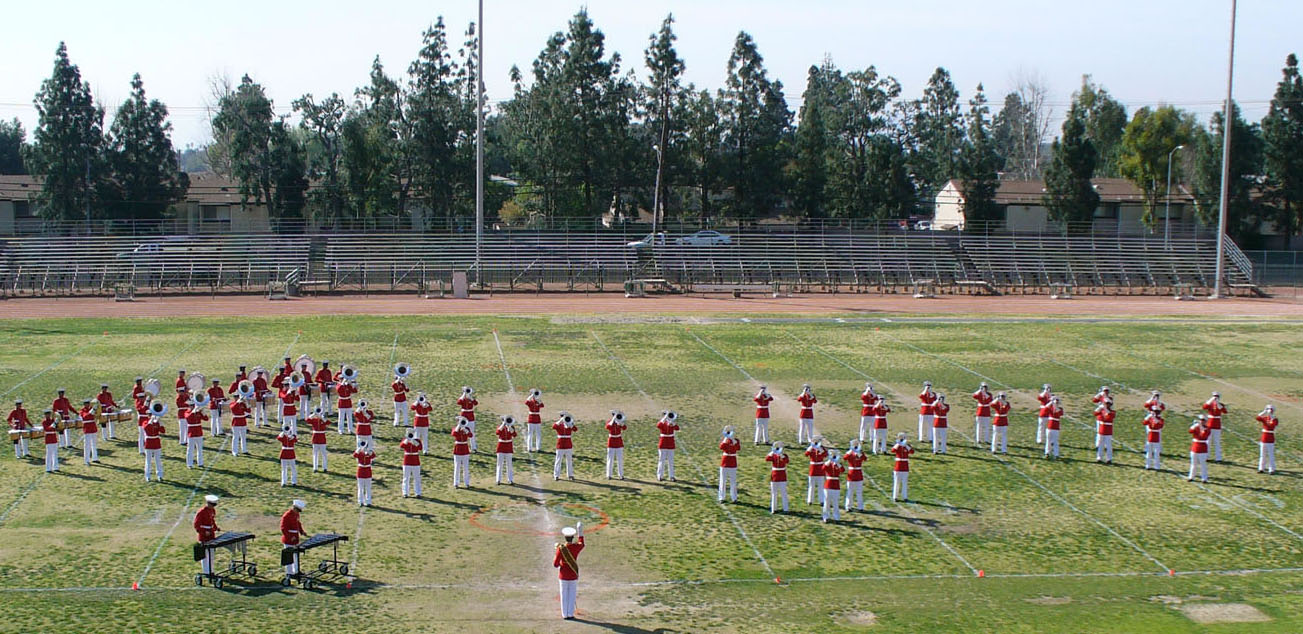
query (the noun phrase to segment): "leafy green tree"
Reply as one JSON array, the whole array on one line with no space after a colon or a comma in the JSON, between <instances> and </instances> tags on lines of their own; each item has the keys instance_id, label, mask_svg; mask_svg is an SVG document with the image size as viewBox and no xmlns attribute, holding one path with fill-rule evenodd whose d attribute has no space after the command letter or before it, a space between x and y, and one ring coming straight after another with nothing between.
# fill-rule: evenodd
<instances>
[{"instance_id":1,"label":"leafy green tree","mask_svg":"<svg viewBox=\"0 0 1303 634\"><path fill-rule=\"evenodd\" d=\"M1086 114L1086 133L1099 152L1099 160L1096 176L1103 177L1120 177L1119 164L1121 142L1127 123L1127 113L1125 107L1111 96L1106 89L1091 82L1090 76L1086 74L1083 78L1081 88L1074 97L1074 101L1080 103Z\"/></svg>"},{"instance_id":2,"label":"leafy green tree","mask_svg":"<svg viewBox=\"0 0 1303 634\"><path fill-rule=\"evenodd\" d=\"M882 218L907 216L912 207L915 191L909 179L905 151L892 137L892 108L900 96L901 87L895 78L879 74L874 66L843 74L835 69L826 69L824 82L828 84L827 115L829 144L827 169L830 215L847 218Z\"/></svg>"},{"instance_id":3,"label":"leafy green tree","mask_svg":"<svg viewBox=\"0 0 1303 634\"><path fill-rule=\"evenodd\" d=\"M180 170L176 152L169 137L172 129L166 106L158 100L147 100L140 75L133 76L131 96L118 108L110 129L107 152L107 159L110 175L104 196L110 218L161 219L172 205L184 199L189 183L188 176Z\"/></svg>"},{"instance_id":4,"label":"leafy green tree","mask_svg":"<svg viewBox=\"0 0 1303 634\"><path fill-rule=\"evenodd\" d=\"M912 161L920 190L926 198L931 199L948 180L959 174L959 157L965 141L965 134L958 93L947 70L937 67L924 91L914 122L914 133L917 144Z\"/></svg>"},{"instance_id":5,"label":"leafy green tree","mask_svg":"<svg viewBox=\"0 0 1303 634\"><path fill-rule=\"evenodd\" d=\"M1259 239L1259 226L1263 218L1263 206L1256 196L1263 163L1263 141L1257 125L1251 125L1244 120L1237 104L1232 104L1232 145L1228 199L1227 233L1242 244L1252 244ZM1217 112L1211 117L1210 131L1196 130L1194 170L1193 181L1196 213L1203 225L1217 228L1220 209L1220 191L1225 128L1222 112Z\"/></svg>"},{"instance_id":6,"label":"leafy green tree","mask_svg":"<svg viewBox=\"0 0 1303 634\"><path fill-rule=\"evenodd\" d=\"M434 217L450 217L456 212L474 212L468 203L474 191L474 155L466 149L473 148L475 131L474 102L468 102L459 90L458 67L447 45L444 22L441 17L423 33L423 46L408 72L408 117L412 124L412 134L408 150L412 159L414 183Z\"/></svg>"},{"instance_id":7,"label":"leafy green tree","mask_svg":"<svg viewBox=\"0 0 1303 634\"><path fill-rule=\"evenodd\" d=\"M1282 232L1288 235L1297 234L1303 227L1303 80L1300 76L1298 59L1295 54L1290 54L1282 71L1283 76L1272 99L1269 111L1261 124L1264 160L1265 190L1269 208L1264 210L1268 219ZM1233 146L1237 139L1233 138Z\"/></svg>"},{"instance_id":8,"label":"leafy green tree","mask_svg":"<svg viewBox=\"0 0 1303 634\"><path fill-rule=\"evenodd\" d=\"M724 127L721 121L717 102L707 90L697 92L690 87L688 100L685 109L685 125L686 129L685 150L691 182L698 192L697 212L701 221L711 217L713 212L713 195L718 192L722 181L724 159L723 154L723 143Z\"/></svg>"},{"instance_id":9,"label":"leafy green tree","mask_svg":"<svg viewBox=\"0 0 1303 634\"><path fill-rule=\"evenodd\" d=\"M792 195L794 208L800 216L815 218L827 216L827 190L829 162L830 131L824 115L830 99L829 74L837 72L829 60L821 66L811 66L808 72L806 89L803 95L798 126L794 135L794 149L791 170Z\"/></svg>"},{"instance_id":10,"label":"leafy green tree","mask_svg":"<svg viewBox=\"0 0 1303 634\"><path fill-rule=\"evenodd\" d=\"M370 211L406 218L417 166L413 153L415 125L410 116L407 94L396 80L387 75L378 56L373 61L369 85L357 91L359 106L369 131L364 137L370 142L354 149L367 148L372 155L366 159L370 163L359 172L367 178L379 178L379 183L356 183L374 195L377 187L388 190L388 196L371 199Z\"/></svg>"},{"instance_id":11,"label":"leafy green tree","mask_svg":"<svg viewBox=\"0 0 1303 634\"><path fill-rule=\"evenodd\" d=\"M16 117L11 121L0 120L0 175L17 175L28 174L24 163L23 155L26 150L26 133L20 121Z\"/></svg>"},{"instance_id":12,"label":"leafy green tree","mask_svg":"<svg viewBox=\"0 0 1303 634\"><path fill-rule=\"evenodd\" d=\"M272 204L274 189L270 174L270 139L273 116L273 106L261 85L254 82L248 75L244 75L236 88L220 99L217 112L212 121L214 133L228 139L229 143L226 149L231 175L239 184L242 204L267 204L272 215L276 214Z\"/></svg>"},{"instance_id":13,"label":"leafy green tree","mask_svg":"<svg viewBox=\"0 0 1303 634\"><path fill-rule=\"evenodd\" d=\"M300 127L308 136L312 149L306 152L308 174L319 182L319 186L309 193L308 199L313 202L318 216L332 220L344 217L347 205L343 174L343 154L344 150L343 125L347 109L345 102L336 92L318 103L310 93L294 101L292 108L301 115Z\"/></svg>"},{"instance_id":14,"label":"leafy green tree","mask_svg":"<svg viewBox=\"0 0 1303 634\"><path fill-rule=\"evenodd\" d=\"M1156 109L1146 107L1139 109L1125 129L1121 142L1118 166L1118 172L1143 192L1145 209L1142 220L1152 228L1158 220L1154 213L1166 192L1166 180L1168 155L1176 146L1191 144L1197 126L1192 115L1183 112L1171 106L1163 106Z\"/></svg>"},{"instance_id":15,"label":"leafy green tree","mask_svg":"<svg viewBox=\"0 0 1303 634\"><path fill-rule=\"evenodd\" d=\"M993 223L1002 220L995 199L999 184L998 174L1003 162L996 149L989 119L989 112L983 86L979 83L974 97L969 102L967 141L961 151L959 163L959 176L964 192L964 215L966 222Z\"/></svg>"},{"instance_id":16,"label":"leafy green tree","mask_svg":"<svg viewBox=\"0 0 1303 634\"><path fill-rule=\"evenodd\" d=\"M44 178L39 213L44 217L56 220L90 219L103 216L103 207L96 204L105 169L102 153L104 110L95 103L89 83L82 81L78 67L70 62L65 44L61 42L57 48L53 74L43 82L35 100L39 120L29 158L31 171Z\"/></svg>"},{"instance_id":17,"label":"leafy green tree","mask_svg":"<svg viewBox=\"0 0 1303 634\"><path fill-rule=\"evenodd\" d=\"M682 76L686 67L675 47L677 37L673 31L674 19L672 13L664 19L658 32L650 36L649 45L644 53L644 60L648 73L648 80L644 90L647 115L646 127L654 133L656 146L661 154L656 166L660 172L658 180L660 191L654 193L654 199L659 200L664 208L669 187L677 179L674 167L682 163L679 155L682 150L683 138L682 132L685 101L688 95L682 83Z\"/></svg>"},{"instance_id":18,"label":"leafy green tree","mask_svg":"<svg viewBox=\"0 0 1303 634\"><path fill-rule=\"evenodd\" d=\"M282 220L298 221L304 218L308 185L306 175L307 167L301 143L295 138L289 126L282 120L276 120L270 127L267 157L268 161L267 172L272 192L269 207L273 217Z\"/></svg>"},{"instance_id":19,"label":"leafy green tree","mask_svg":"<svg viewBox=\"0 0 1303 634\"><path fill-rule=\"evenodd\" d=\"M1074 103L1066 117L1061 138L1054 141L1051 148L1051 160L1045 171L1045 193L1042 203L1048 208L1050 220L1071 223L1087 223L1092 221L1099 202L1099 195L1094 189L1091 179L1097 166L1098 154L1086 132L1086 116L1081 107Z\"/></svg>"},{"instance_id":20,"label":"leafy green tree","mask_svg":"<svg viewBox=\"0 0 1303 634\"><path fill-rule=\"evenodd\" d=\"M752 218L765 215L776 209L785 190L783 167L786 161L785 138L789 129L792 115L785 102L781 81L769 80L762 58L752 37L741 31L737 36L728 61L725 88L719 92L717 105L723 127L724 182L732 190L731 215L741 218Z\"/></svg>"}]
</instances>

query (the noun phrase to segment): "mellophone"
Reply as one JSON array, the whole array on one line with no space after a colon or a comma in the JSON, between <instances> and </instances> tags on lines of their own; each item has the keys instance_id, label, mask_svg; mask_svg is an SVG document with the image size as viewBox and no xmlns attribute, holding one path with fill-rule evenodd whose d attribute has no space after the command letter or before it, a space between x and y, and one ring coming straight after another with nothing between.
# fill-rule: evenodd
<instances>
[{"instance_id":1,"label":"mellophone","mask_svg":"<svg viewBox=\"0 0 1303 634\"><path fill-rule=\"evenodd\" d=\"M209 574L201 573L195 575L195 581L196 585L202 586L205 579L209 580L214 588L222 588L226 580L236 574L246 574L250 579L257 576L257 565L247 560L247 543L256 536L250 533L234 532L225 532L212 540L196 543L194 547L194 561L200 561L209 553L218 548L228 548L231 552L231 559L225 572L217 572L215 557L214 561L213 572Z\"/></svg>"},{"instance_id":2,"label":"mellophone","mask_svg":"<svg viewBox=\"0 0 1303 634\"><path fill-rule=\"evenodd\" d=\"M349 539L346 535L327 533L314 535L297 545L282 549L281 564L287 565L293 562L295 556L311 549L328 545L332 546L332 557L319 562L315 570L304 572L301 560L298 573L292 577L287 575L281 580L282 586L289 586L295 578L299 580L303 588L310 589L322 580L324 576L335 574L342 576L347 576L349 570L348 563L339 559L338 552L338 544Z\"/></svg>"}]
</instances>

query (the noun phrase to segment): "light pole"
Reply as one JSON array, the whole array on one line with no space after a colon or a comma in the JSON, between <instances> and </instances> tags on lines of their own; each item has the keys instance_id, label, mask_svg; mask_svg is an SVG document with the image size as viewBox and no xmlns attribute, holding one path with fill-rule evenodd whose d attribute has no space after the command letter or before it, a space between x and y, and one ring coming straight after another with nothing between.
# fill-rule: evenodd
<instances>
[{"instance_id":1,"label":"light pole","mask_svg":"<svg viewBox=\"0 0 1303 634\"><path fill-rule=\"evenodd\" d=\"M1230 38L1228 58L1228 67L1227 90L1223 113L1223 134L1224 138L1222 162L1215 273L1215 284L1212 298L1221 298L1225 247L1225 238L1228 210L1231 140L1233 127L1232 120L1232 97L1236 9L1236 0L1231 0Z\"/></svg>"},{"instance_id":2,"label":"light pole","mask_svg":"<svg viewBox=\"0 0 1303 634\"><path fill-rule=\"evenodd\" d=\"M483 288L483 277L481 256L484 220L484 152L483 142L484 132L484 38L483 15L483 0L478 1L477 43L477 80L476 163L476 199L475 203L476 223L475 262L477 287Z\"/></svg>"},{"instance_id":3,"label":"light pole","mask_svg":"<svg viewBox=\"0 0 1303 634\"><path fill-rule=\"evenodd\" d=\"M1167 191L1165 205L1165 239L1164 244L1165 248L1170 248L1170 212L1172 172L1172 159L1175 152L1184 148L1184 144L1178 145L1169 152L1167 167Z\"/></svg>"},{"instance_id":4,"label":"light pole","mask_svg":"<svg viewBox=\"0 0 1303 634\"><path fill-rule=\"evenodd\" d=\"M658 144L654 144L652 147L656 154L657 160L657 168L653 201L653 218L651 236L651 246L654 248L657 238L658 221L660 213L660 203L659 196L661 183L663 164L663 156L661 148Z\"/></svg>"}]
</instances>

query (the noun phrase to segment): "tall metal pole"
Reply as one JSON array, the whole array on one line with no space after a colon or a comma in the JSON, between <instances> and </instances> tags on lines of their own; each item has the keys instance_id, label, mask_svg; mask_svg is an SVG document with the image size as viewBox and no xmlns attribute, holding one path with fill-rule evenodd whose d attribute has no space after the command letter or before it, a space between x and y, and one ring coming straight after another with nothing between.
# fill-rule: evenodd
<instances>
[{"instance_id":1,"label":"tall metal pole","mask_svg":"<svg viewBox=\"0 0 1303 634\"><path fill-rule=\"evenodd\" d=\"M476 285L483 288L482 258L481 260L484 219L484 149L483 145L485 96L484 79L484 37L483 0L478 1L477 43L477 111L476 134L476 197L475 206L476 220L475 253Z\"/></svg>"},{"instance_id":2,"label":"tall metal pole","mask_svg":"<svg viewBox=\"0 0 1303 634\"><path fill-rule=\"evenodd\" d=\"M1165 205L1165 237L1164 244L1165 248L1170 248L1170 212L1172 173L1172 159L1175 152L1180 150L1185 146L1181 145L1177 145L1169 154L1167 164L1167 191Z\"/></svg>"},{"instance_id":3,"label":"tall metal pole","mask_svg":"<svg viewBox=\"0 0 1303 634\"><path fill-rule=\"evenodd\" d=\"M1233 126L1232 119L1232 95L1236 12L1237 4L1236 0L1231 0L1230 45L1228 57L1227 90L1223 113L1223 134L1224 138L1221 177L1219 212L1219 222L1217 238L1215 277L1215 284L1212 298L1219 298L1222 294L1222 287L1228 210L1231 142Z\"/></svg>"},{"instance_id":4,"label":"tall metal pole","mask_svg":"<svg viewBox=\"0 0 1303 634\"><path fill-rule=\"evenodd\" d=\"M651 234L651 245L654 250L656 241L660 211L660 194L663 158L662 160L662 148L658 145L653 145L653 149L655 150L658 162L655 183L653 198L653 216Z\"/></svg>"}]
</instances>

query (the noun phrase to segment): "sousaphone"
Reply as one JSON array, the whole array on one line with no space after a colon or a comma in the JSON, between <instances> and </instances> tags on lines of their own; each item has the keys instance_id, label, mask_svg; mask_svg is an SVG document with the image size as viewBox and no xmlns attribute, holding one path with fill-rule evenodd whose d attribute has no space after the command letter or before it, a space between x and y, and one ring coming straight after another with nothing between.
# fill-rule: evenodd
<instances>
[{"instance_id":1,"label":"sousaphone","mask_svg":"<svg viewBox=\"0 0 1303 634\"><path fill-rule=\"evenodd\" d=\"M157 417L162 417L167 413L169 406L164 401L153 401L147 408L148 413L152 416Z\"/></svg>"},{"instance_id":2,"label":"sousaphone","mask_svg":"<svg viewBox=\"0 0 1303 634\"><path fill-rule=\"evenodd\" d=\"M237 395L245 399L253 399L255 396L255 389L252 381L245 379L238 383L236 391Z\"/></svg>"},{"instance_id":3,"label":"sousaphone","mask_svg":"<svg viewBox=\"0 0 1303 634\"><path fill-rule=\"evenodd\" d=\"M349 365L344 365L341 370L340 374L342 381L350 383L356 382L358 375L357 369Z\"/></svg>"},{"instance_id":4,"label":"sousaphone","mask_svg":"<svg viewBox=\"0 0 1303 634\"><path fill-rule=\"evenodd\" d=\"M410 375L411 371L411 366L405 362L401 362L396 364L393 371L397 378L404 379Z\"/></svg>"}]
</instances>

